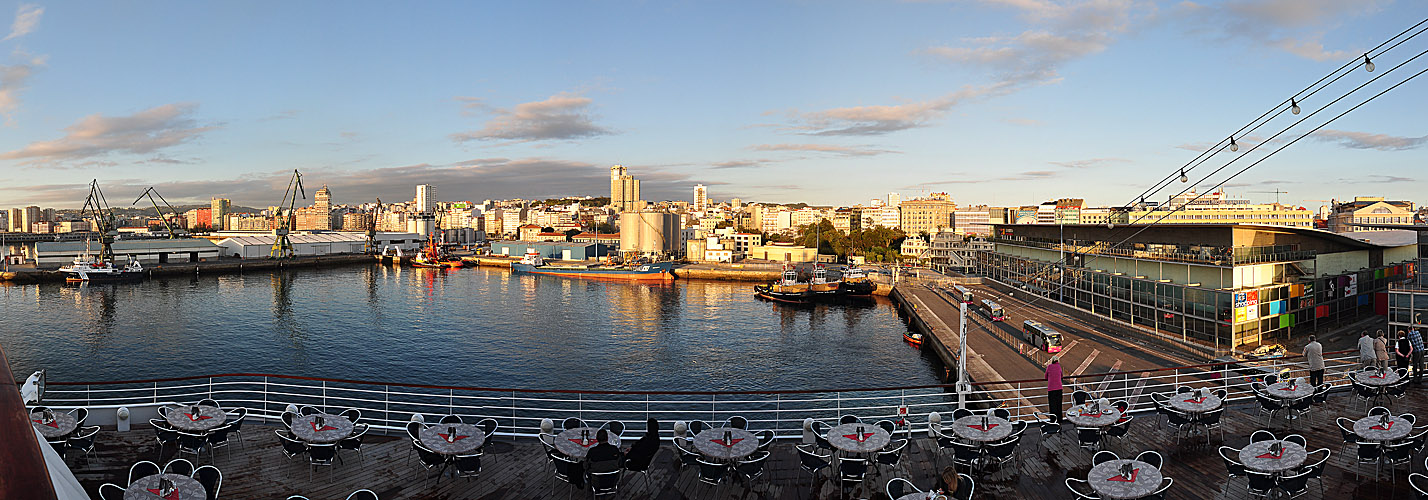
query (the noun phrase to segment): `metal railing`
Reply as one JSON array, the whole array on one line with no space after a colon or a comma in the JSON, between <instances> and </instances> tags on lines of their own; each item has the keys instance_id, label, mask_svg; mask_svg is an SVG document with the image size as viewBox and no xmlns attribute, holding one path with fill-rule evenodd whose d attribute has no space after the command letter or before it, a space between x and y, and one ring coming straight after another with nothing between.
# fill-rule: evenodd
<instances>
[{"instance_id":1,"label":"metal railing","mask_svg":"<svg viewBox=\"0 0 1428 500\"><path fill-rule=\"evenodd\" d=\"M779 438L802 438L806 419L835 422L843 415L857 415L869 423L888 418L912 434L929 430L932 413L946 414L959 406L952 384L858 389L753 391L598 391L509 389L389 383L253 373L236 373L193 377L107 382L47 382L41 403L54 407L81 406L131 406L191 402L210 397L225 407L247 407L251 418L275 422L288 407L308 405L334 412L348 408L361 409L363 421L382 431L400 433L416 413L429 422L439 415L456 414L467 420L495 418L500 426L497 435L530 437L538 434L544 418L558 423L568 417L579 417L595 425L612 420L622 421L633 431L642 432L649 417L662 421L668 435L671 421L702 420L716 424L736 414L749 419L751 429L769 429ZM1154 392L1172 392L1179 386L1229 390L1228 404L1254 400L1249 385L1268 373L1305 374L1297 357L1248 362L1226 362L1066 377L1066 398L1075 389L1087 390L1095 397L1129 401L1132 413L1154 411L1148 396ZM1034 411L1045 411L1045 380L973 382L973 393L967 395L967 406L982 408L994 406L1008 409L1015 419L1031 419ZM1327 352L1325 380L1337 389L1349 386L1345 377L1357 367L1356 351Z\"/></svg>"}]
</instances>

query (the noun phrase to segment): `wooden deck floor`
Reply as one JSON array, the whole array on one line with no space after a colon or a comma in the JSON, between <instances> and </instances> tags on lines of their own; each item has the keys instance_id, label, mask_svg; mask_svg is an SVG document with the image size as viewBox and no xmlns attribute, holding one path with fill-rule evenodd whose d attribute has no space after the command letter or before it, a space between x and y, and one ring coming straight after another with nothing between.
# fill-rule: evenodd
<instances>
[{"instance_id":1,"label":"wooden deck floor","mask_svg":"<svg viewBox=\"0 0 1428 500\"><path fill-rule=\"evenodd\" d=\"M215 460L204 457L200 464L212 463L224 473L221 499L282 499L297 493L315 500L342 499L359 488L373 489L384 499L488 499L585 498L589 495L552 480L539 443L532 439L500 438L489 446L481 477L474 480L432 479L409 458L406 437L370 435L364 445L365 462L354 455L344 455L345 464L318 470L310 481L307 462L284 458L271 426L245 425L246 444L219 450ZM649 474L627 476L618 499L768 499L885 498L884 486L890 477L905 477L924 489L934 484L937 467L935 442L920 437L911 444L900 471L876 475L844 497L826 475L813 480L799 468L791 443L775 444L765 477L748 487L731 481L717 488L698 483L694 469L677 469L672 451L667 447L657 456ZM1043 441L1032 428L1019 448L1021 458L1015 466L977 478L976 499L1069 499L1062 482L1067 475L1083 479L1089 469L1090 453L1076 446L1074 434L1067 432ZM1153 448L1166 456L1165 476L1176 479L1169 499L1246 499L1244 478L1226 484L1223 467L1215 450L1221 439L1212 435L1210 444L1176 444L1167 431L1158 429L1155 416L1137 417L1127 438L1109 448L1126 455ZM1332 417L1364 415L1363 407L1349 393L1335 393L1308 423L1301 421L1295 431L1308 437L1311 448L1327 447L1333 451L1322 497L1317 484L1311 481L1309 499L1346 499L1413 498L1404 471L1398 473L1396 483L1386 478L1374 481L1371 467L1364 478L1356 478L1352 448L1340 454L1340 437ZM107 429L100 434L96 452L88 459L70 456L71 468L89 492L96 492L102 482L126 483L128 467L137 460L167 461L175 455L171 445L161 460L151 430L144 428L121 434ZM1256 406L1235 406L1226 415L1224 444L1238 448L1247 443L1250 432L1265 426ZM1428 399L1423 389L1411 387L1409 396L1396 404L1395 412L1427 413ZM1413 470L1422 472L1423 457L1415 457ZM1270 429L1286 429L1280 422Z\"/></svg>"}]
</instances>

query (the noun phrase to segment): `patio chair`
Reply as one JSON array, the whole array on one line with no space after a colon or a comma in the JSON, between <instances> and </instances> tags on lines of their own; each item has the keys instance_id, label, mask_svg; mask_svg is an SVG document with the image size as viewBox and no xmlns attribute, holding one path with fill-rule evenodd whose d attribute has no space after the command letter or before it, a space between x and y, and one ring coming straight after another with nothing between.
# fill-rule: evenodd
<instances>
[{"instance_id":1,"label":"patio chair","mask_svg":"<svg viewBox=\"0 0 1428 500\"><path fill-rule=\"evenodd\" d=\"M198 481L204 488L206 492L206 500L217 500L223 479L221 471L217 468L211 465L204 465L196 469L192 474L192 478Z\"/></svg>"},{"instance_id":2,"label":"patio chair","mask_svg":"<svg viewBox=\"0 0 1428 500\"><path fill-rule=\"evenodd\" d=\"M890 420L883 419L877 421L874 425L880 428L889 433L890 436L895 436L896 434L897 424L896 424Z\"/></svg>"},{"instance_id":3,"label":"patio chair","mask_svg":"<svg viewBox=\"0 0 1428 500\"><path fill-rule=\"evenodd\" d=\"M1010 411L1004 408L993 408L988 410L988 415L1006 420L1011 420L1011 415Z\"/></svg>"},{"instance_id":4,"label":"patio chair","mask_svg":"<svg viewBox=\"0 0 1428 500\"><path fill-rule=\"evenodd\" d=\"M889 498L895 500L903 496L915 493L924 493L912 483L906 479L900 478L891 478L886 485L886 492Z\"/></svg>"},{"instance_id":5,"label":"patio chair","mask_svg":"<svg viewBox=\"0 0 1428 500\"><path fill-rule=\"evenodd\" d=\"M839 420L839 425L846 424L863 423L860 417L853 415L843 415Z\"/></svg>"},{"instance_id":6,"label":"patio chair","mask_svg":"<svg viewBox=\"0 0 1428 500\"><path fill-rule=\"evenodd\" d=\"M291 429L292 424L297 415L293 413L285 411L281 414L280 418L286 428Z\"/></svg>"},{"instance_id":7,"label":"patio chair","mask_svg":"<svg viewBox=\"0 0 1428 500\"><path fill-rule=\"evenodd\" d=\"M1416 422L1416 416L1412 413L1403 413L1397 416L1404 419L1411 425L1414 425Z\"/></svg>"},{"instance_id":8,"label":"patio chair","mask_svg":"<svg viewBox=\"0 0 1428 500\"><path fill-rule=\"evenodd\" d=\"M315 415L323 412L315 407L307 405L299 406L299 414L303 416Z\"/></svg>"},{"instance_id":9,"label":"patio chair","mask_svg":"<svg viewBox=\"0 0 1428 500\"><path fill-rule=\"evenodd\" d=\"M155 431L156 441L160 444L159 457L162 458L164 446L171 444L177 444L178 438L178 431L170 426L166 420L158 419L150 419L149 422Z\"/></svg>"},{"instance_id":10,"label":"patio chair","mask_svg":"<svg viewBox=\"0 0 1428 500\"><path fill-rule=\"evenodd\" d=\"M1192 387L1186 386L1180 386L1176 388L1176 394L1187 394L1193 391Z\"/></svg>"},{"instance_id":11,"label":"patio chair","mask_svg":"<svg viewBox=\"0 0 1428 500\"><path fill-rule=\"evenodd\" d=\"M464 423L461 417L453 414L443 416L439 421L439 424L460 424Z\"/></svg>"},{"instance_id":12,"label":"patio chair","mask_svg":"<svg viewBox=\"0 0 1428 500\"><path fill-rule=\"evenodd\" d=\"M842 458L838 460L838 477L841 489L851 486L855 488L861 485L867 479L868 462L866 459L858 458Z\"/></svg>"},{"instance_id":13,"label":"patio chair","mask_svg":"<svg viewBox=\"0 0 1428 500\"><path fill-rule=\"evenodd\" d=\"M207 445L207 437L203 434L195 434L179 431L178 448L180 455L185 454L193 454L195 457L196 462L199 455Z\"/></svg>"},{"instance_id":14,"label":"patio chair","mask_svg":"<svg viewBox=\"0 0 1428 500\"><path fill-rule=\"evenodd\" d=\"M216 449L221 448L225 448L229 445L230 441L229 435L232 427L228 424L224 424L209 431L206 438L211 457L216 459Z\"/></svg>"},{"instance_id":15,"label":"patio chair","mask_svg":"<svg viewBox=\"0 0 1428 500\"><path fill-rule=\"evenodd\" d=\"M1238 460L1239 449L1234 448L1227 446L1220 446L1217 451L1226 469L1227 480L1226 487L1228 486L1228 480L1239 477L1246 477L1247 473L1246 468Z\"/></svg>"},{"instance_id":16,"label":"patio chair","mask_svg":"<svg viewBox=\"0 0 1428 500\"><path fill-rule=\"evenodd\" d=\"M747 429L748 421L745 417L735 415L728 418L724 423L724 427L727 427L741 429Z\"/></svg>"},{"instance_id":17,"label":"patio chair","mask_svg":"<svg viewBox=\"0 0 1428 500\"><path fill-rule=\"evenodd\" d=\"M179 458L170 461L163 466L163 473L172 474L177 474L187 476L191 476L195 470L194 464L186 459Z\"/></svg>"},{"instance_id":18,"label":"patio chair","mask_svg":"<svg viewBox=\"0 0 1428 500\"><path fill-rule=\"evenodd\" d=\"M230 427L229 432L237 435L241 445L243 441L241 429L243 423L248 415L249 411L246 407L239 407L233 412L227 414L227 418L231 419L227 423Z\"/></svg>"},{"instance_id":19,"label":"patio chair","mask_svg":"<svg viewBox=\"0 0 1428 500\"><path fill-rule=\"evenodd\" d=\"M1167 422L1170 427L1176 431L1176 438L1178 443L1182 433L1188 433L1195 423L1188 415L1179 411L1172 409L1168 409L1167 416Z\"/></svg>"},{"instance_id":20,"label":"patio chair","mask_svg":"<svg viewBox=\"0 0 1428 500\"><path fill-rule=\"evenodd\" d=\"M1307 492L1307 484L1311 471L1306 470L1292 475L1282 476L1277 480L1277 487L1288 495L1288 498L1295 498L1301 496Z\"/></svg>"},{"instance_id":21,"label":"patio chair","mask_svg":"<svg viewBox=\"0 0 1428 500\"><path fill-rule=\"evenodd\" d=\"M1090 400L1090 394L1083 390L1076 390L1072 392L1072 399L1074 404L1079 406L1085 403Z\"/></svg>"},{"instance_id":22,"label":"patio chair","mask_svg":"<svg viewBox=\"0 0 1428 500\"><path fill-rule=\"evenodd\" d=\"M577 417L570 417L562 420L562 426L563 430L569 430L588 426L584 420Z\"/></svg>"},{"instance_id":23,"label":"patio chair","mask_svg":"<svg viewBox=\"0 0 1428 500\"><path fill-rule=\"evenodd\" d=\"M968 410L964 408L957 408L952 411L951 420L954 421L966 417L974 415L974 413L972 410Z\"/></svg>"},{"instance_id":24,"label":"patio chair","mask_svg":"<svg viewBox=\"0 0 1428 500\"><path fill-rule=\"evenodd\" d=\"M1139 500L1164 500L1166 492L1172 487L1174 480L1168 477L1163 478L1161 486L1156 489L1151 495L1142 498Z\"/></svg>"},{"instance_id":25,"label":"patio chair","mask_svg":"<svg viewBox=\"0 0 1428 500\"><path fill-rule=\"evenodd\" d=\"M492 418L486 418L477 422L476 426L481 429L488 442L494 438L499 426L498 422ZM623 431L623 425L622 423L619 430Z\"/></svg>"},{"instance_id":26,"label":"patio chair","mask_svg":"<svg viewBox=\"0 0 1428 500\"><path fill-rule=\"evenodd\" d=\"M158 406L155 410L158 415L163 419L167 419L167 415L170 410L169 406ZM45 407L37 407L31 411L34 412L40 411Z\"/></svg>"},{"instance_id":27,"label":"patio chair","mask_svg":"<svg viewBox=\"0 0 1428 500\"><path fill-rule=\"evenodd\" d=\"M412 440L413 443L417 443L421 441L420 433L425 427L423 423L415 421L408 421L405 426L408 437ZM411 453L416 450L413 447L409 452L408 459L410 459Z\"/></svg>"},{"instance_id":28,"label":"patio chair","mask_svg":"<svg viewBox=\"0 0 1428 500\"><path fill-rule=\"evenodd\" d=\"M122 486L111 483L104 483L99 488L98 493L100 496L101 500L124 500L126 489Z\"/></svg>"},{"instance_id":29,"label":"patio chair","mask_svg":"<svg viewBox=\"0 0 1428 500\"><path fill-rule=\"evenodd\" d=\"M337 443L339 452L344 450L356 452L359 456L359 461L365 463L365 457L362 452L362 446L364 437L366 433L370 428L368 424L359 424L354 426L353 434L348 437L341 440Z\"/></svg>"},{"instance_id":30,"label":"patio chair","mask_svg":"<svg viewBox=\"0 0 1428 500\"><path fill-rule=\"evenodd\" d=\"M95 446L96 436L102 427L99 426L93 426L89 427L78 427L73 437L68 438L65 445L68 449L83 452L85 457L86 464L88 464L89 454L93 452Z\"/></svg>"},{"instance_id":31,"label":"patio chair","mask_svg":"<svg viewBox=\"0 0 1428 500\"><path fill-rule=\"evenodd\" d=\"M1255 443L1263 441L1268 441L1276 439L1273 433L1267 430L1261 429L1253 432L1250 437L1250 443Z\"/></svg>"},{"instance_id":32,"label":"patio chair","mask_svg":"<svg viewBox=\"0 0 1428 500\"><path fill-rule=\"evenodd\" d=\"M198 405L206 406L210 406L214 407L221 408L221 405L215 400L210 398L206 398L198 401Z\"/></svg>"},{"instance_id":33,"label":"patio chair","mask_svg":"<svg viewBox=\"0 0 1428 500\"><path fill-rule=\"evenodd\" d=\"M769 449L775 440L775 435L773 431L769 430L761 430L754 433L759 442L757 451L769 451Z\"/></svg>"},{"instance_id":34,"label":"patio chair","mask_svg":"<svg viewBox=\"0 0 1428 500\"><path fill-rule=\"evenodd\" d=\"M1137 455L1135 459L1152 465L1153 466L1158 469L1163 469L1164 460L1162 455L1158 452L1153 450L1146 450Z\"/></svg>"},{"instance_id":35,"label":"patio chair","mask_svg":"<svg viewBox=\"0 0 1428 500\"><path fill-rule=\"evenodd\" d=\"M1341 433L1342 442L1341 447L1341 454L1347 446L1356 444L1360 438L1353 430L1354 420L1344 417L1338 417L1335 421Z\"/></svg>"},{"instance_id":36,"label":"patio chair","mask_svg":"<svg viewBox=\"0 0 1428 500\"><path fill-rule=\"evenodd\" d=\"M1102 434L1099 428L1091 427L1077 427L1077 438L1081 447L1090 450L1098 450L1102 439Z\"/></svg>"},{"instance_id":37,"label":"patio chair","mask_svg":"<svg viewBox=\"0 0 1428 500\"><path fill-rule=\"evenodd\" d=\"M965 466L972 471L976 471L980 469L982 465L982 457L983 451L979 446L953 441L951 447L953 450L953 462L954 466Z\"/></svg>"},{"instance_id":38,"label":"patio chair","mask_svg":"<svg viewBox=\"0 0 1428 500\"><path fill-rule=\"evenodd\" d=\"M558 454L553 456L553 462L554 466L552 474L552 481L559 481L567 483L572 487L572 492L575 487L583 487L583 478L580 477L579 472L581 464L579 462Z\"/></svg>"},{"instance_id":39,"label":"patio chair","mask_svg":"<svg viewBox=\"0 0 1428 500\"><path fill-rule=\"evenodd\" d=\"M1124 400L1118 400L1112 403L1113 408L1114 407L1123 414L1129 411L1130 406L1128 402Z\"/></svg>"},{"instance_id":40,"label":"patio chair","mask_svg":"<svg viewBox=\"0 0 1428 500\"><path fill-rule=\"evenodd\" d=\"M988 446L986 449L983 460L983 466L994 465L1000 468L1006 464L1013 462L1017 445L1020 441L1020 437L1016 437Z\"/></svg>"},{"instance_id":41,"label":"patio chair","mask_svg":"<svg viewBox=\"0 0 1428 500\"><path fill-rule=\"evenodd\" d=\"M1222 443L1224 430L1222 420L1226 410L1223 406L1215 410L1210 411L1203 414L1194 422L1204 428L1207 434L1207 442L1208 440L1208 432L1212 430L1219 431Z\"/></svg>"},{"instance_id":42,"label":"patio chair","mask_svg":"<svg viewBox=\"0 0 1428 500\"><path fill-rule=\"evenodd\" d=\"M1293 443L1306 448L1308 447L1307 443L1307 439L1303 436L1299 434L1290 434L1290 435L1283 437L1282 440L1288 442Z\"/></svg>"},{"instance_id":43,"label":"patio chair","mask_svg":"<svg viewBox=\"0 0 1428 500\"><path fill-rule=\"evenodd\" d=\"M1365 406L1369 405L1379 397L1379 393L1377 389L1367 386L1356 381L1356 379L1350 378L1352 389L1356 397L1358 397Z\"/></svg>"},{"instance_id":44,"label":"patio chair","mask_svg":"<svg viewBox=\"0 0 1428 500\"><path fill-rule=\"evenodd\" d=\"M1325 383L1315 388L1314 392L1310 397L1313 404L1320 405L1327 403L1328 394L1332 389L1332 385Z\"/></svg>"},{"instance_id":45,"label":"patio chair","mask_svg":"<svg viewBox=\"0 0 1428 500\"><path fill-rule=\"evenodd\" d=\"M899 467L902 454L909 442L907 439L898 439L890 442L884 449L877 452L874 457L874 465L880 469L883 466L890 466L895 470Z\"/></svg>"},{"instance_id":46,"label":"patio chair","mask_svg":"<svg viewBox=\"0 0 1428 500\"><path fill-rule=\"evenodd\" d=\"M85 408L77 408L70 411L69 414L75 418L76 422L76 429L83 427L89 411Z\"/></svg>"},{"instance_id":47,"label":"patio chair","mask_svg":"<svg viewBox=\"0 0 1428 500\"><path fill-rule=\"evenodd\" d=\"M139 461L132 465L129 472L128 480L128 484L132 485L137 480L141 478L161 473L161 469L155 462L146 461Z\"/></svg>"},{"instance_id":48,"label":"patio chair","mask_svg":"<svg viewBox=\"0 0 1428 500\"><path fill-rule=\"evenodd\" d=\"M482 454L468 454L466 455L459 455L455 457L453 464L457 478L467 478L469 481L478 477L481 471L481 460Z\"/></svg>"},{"instance_id":49,"label":"patio chair","mask_svg":"<svg viewBox=\"0 0 1428 500\"><path fill-rule=\"evenodd\" d=\"M688 445L676 439L673 443L678 461L679 467L690 466L698 466L697 460L701 457L698 452L687 447Z\"/></svg>"},{"instance_id":50,"label":"patio chair","mask_svg":"<svg viewBox=\"0 0 1428 500\"><path fill-rule=\"evenodd\" d=\"M739 461L735 466L734 470L746 483L750 484L764 474L766 464L771 454L766 451L759 451L747 458Z\"/></svg>"},{"instance_id":51,"label":"patio chair","mask_svg":"<svg viewBox=\"0 0 1428 500\"><path fill-rule=\"evenodd\" d=\"M1267 416L1266 425L1268 427L1274 416L1285 408L1283 402L1272 397L1257 393L1255 397L1260 406L1260 412Z\"/></svg>"},{"instance_id":52,"label":"patio chair","mask_svg":"<svg viewBox=\"0 0 1428 500\"><path fill-rule=\"evenodd\" d=\"M314 470L319 467L332 467L336 458L337 448L337 444L312 444L308 446L308 455L310 467L310 482L312 478Z\"/></svg>"},{"instance_id":53,"label":"patio chair","mask_svg":"<svg viewBox=\"0 0 1428 500\"><path fill-rule=\"evenodd\" d=\"M1248 483L1247 490L1253 496L1263 498L1268 498L1277 486L1276 478L1273 474L1259 472L1251 470L1247 470Z\"/></svg>"},{"instance_id":54,"label":"patio chair","mask_svg":"<svg viewBox=\"0 0 1428 500\"><path fill-rule=\"evenodd\" d=\"M1086 500L1099 500L1100 498L1090 487L1088 481L1071 477L1066 477L1065 483L1068 490L1079 499Z\"/></svg>"},{"instance_id":55,"label":"patio chair","mask_svg":"<svg viewBox=\"0 0 1428 500\"><path fill-rule=\"evenodd\" d=\"M1042 440L1043 444L1047 437L1053 434L1058 434L1061 430L1061 425L1059 420L1053 414L1038 412L1033 412L1033 416L1038 423L1042 434Z\"/></svg>"},{"instance_id":56,"label":"patio chair","mask_svg":"<svg viewBox=\"0 0 1428 500\"><path fill-rule=\"evenodd\" d=\"M727 474L729 468L727 464L707 461L702 458L697 458L698 472L698 480L702 483L714 486L718 486Z\"/></svg>"},{"instance_id":57,"label":"patio chair","mask_svg":"<svg viewBox=\"0 0 1428 500\"><path fill-rule=\"evenodd\" d=\"M827 438L828 427L825 425L816 425L820 422L815 421L814 430L814 440L816 445L821 449L827 450L831 452L836 451Z\"/></svg>"},{"instance_id":58,"label":"patio chair","mask_svg":"<svg viewBox=\"0 0 1428 500\"><path fill-rule=\"evenodd\" d=\"M689 434L691 437L711 428L711 426L702 420L690 420L687 427ZM817 424L822 423L815 420L815 429Z\"/></svg>"},{"instance_id":59,"label":"patio chair","mask_svg":"<svg viewBox=\"0 0 1428 500\"><path fill-rule=\"evenodd\" d=\"M593 498L599 498L603 496L612 496L617 494L621 480L622 472L619 468L613 471L591 472L589 475L589 484Z\"/></svg>"},{"instance_id":60,"label":"patio chair","mask_svg":"<svg viewBox=\"0 0 1428 500\"><path fill-rule=\"evenodd\" d=\"M1408 481L1415 493L1415 499L1422 500L1428 499L1428 476L1418 473L1410 473Z\"/></svg>"},{"instance_id":61,"label":"patio chair","mask_svg":"<svg viewBox=\"0 0 1428 500\"><path fill-rule=\"evenodd\" d=\"M1384 446L1382 451L1381 466L1389 469L1391 473L1391 477L1396 481L1396 471L1399 466L1408 465L1411 473L1411 462L1415 452L1414 443L1410 441L1403 441Z\"/></svg>"},{"instance_id":62,"label":"patio chair","mask_svg":"<svg viewBox=\"0 0 1428 500\"><path fill-rule=\"evenodd\" d=\"M282 446L282 453L289 459L293 459L308 452L306 443L291 437L284 435L281 431L275 430L275 434L278 438Z\"/></svg>"},{"instance_id":63,"label":"patio chair","mask_svg":"<svg viewBox=\"0 0 1428 500\"><path fill-rule=\"evenodd\" d=\"M954 500L970 500L975 492L976 484L975 480L971 476L962 473L958 473L958 485L957 490L950 496Z\"/></svg>"},{"instance_id":64,"label":"patio chair","mask_svg":"<svg viewBox=\"0 0 1428 500\"><path fill-rule=\"evenodd\" d=\"M1117 460L1120 458L1116 453L1109 451L1102 450L1093 454L1092 461L1093 466L1110 461Z\"/></svg>"},{"instance_id":65,"label":"patio chair","mask_svg":"<svg viewBox=\"0 0 1428 500\"><path fill-rule=\"evenodd\" d=\"M1118 441L1126 436L1135 416L1126 415L1119 422L1106 429L1106 437L1116 438Z\"/></svg>"},{"instance_id":66,"label":"patio chair","mask_svg":"<svg viewBox=\"0 0 1428 500\"><path fill-rule=\"evenodd\" d=\"M355 424L359 423L361 416L361 410L356 408L349 408L339 413L338 415L347 419Z\"/></svg>"},{"instance_id":67,"label":"patio chair","mask_svg":"<svg viewBox=\"0 0 1428 500\"><path fill-rule=\"evenodd\" d=\"M1307 416L1312 412L1313 397L1312 395L1294 400L1289 404L1288 410L1293 417L1302 417Z\"/></svg>"},{"instance_id":68,"label":"patio chair","mask_svg":"<svg viewBox=\"0 0 1428 500\"><path fill-rule=\"evenodd\" d=\"M1392 415L1389 409L1383 406L1375 406L1368 411L1367 414L1369 416L1388 415Z\"/></svg>"},{"instance_id":69,"label":"patio chair","mask_svg":"<svg viewBox=\"0 0 1428 500\"><path fill-rule=\"evenodd\" d=\"M1321 489L1321 499L1323 496L1323 476L1326 464L1331 454L1329 449L1325 448L1319 448L1308 453L1306 460L1307 465L1304 469L1308 474L1307 479L1317 480ZM1315 456L1322 454L1321 458Z\"/></svg>"},{"instance_id":70,"label":"patio chair","mask_svg":"<svg viewBox=\"0 0 1428 500\"><path fill-rule=\"evenodd\" d=\"M1378 479L1383 456L1381 445L1377 442L1365 442L1361 441L1357 443L1357 459L1355 463L1356 466L1369 465L1373 465L1375 470L1375 480ZM1357 466L1355 472L1357 477L1359 476Z\"/></svg>"},{"instance_id":71,"label":"patio chair","mask_svg":"<svg viewBox=\"0 0 1428 500\"><path fill-rule=\"evenodd\" d=\"M380 500L376 493L368 489L360 489L350 494L345 500Z\"/></svg>"},{"instance_id":72,"label":"patio chair","mask_svg":"<svg viewBox=\"0 0 1428 500\"><path fill-rule=\"evenodd\" d=\"M825 454L821 455L817 453L817 449L807 444L795 445L795 449L800 459L800 468L805 472L810 473L810 489L816 480L819 473L831 466L829 459L832 454Z\"/></svg>"},{"instance_id":73,"label":"patio chair","mask_svg":"<svg viewBox=\"0 0 1428 500\"><path fill-rule=\"evenodd\" d=\"M617 437L621 436L625 429L625 425L622 421L615 420L605 422L598 429L605 429L610 434Z\"/></svg>"}]
</instances>

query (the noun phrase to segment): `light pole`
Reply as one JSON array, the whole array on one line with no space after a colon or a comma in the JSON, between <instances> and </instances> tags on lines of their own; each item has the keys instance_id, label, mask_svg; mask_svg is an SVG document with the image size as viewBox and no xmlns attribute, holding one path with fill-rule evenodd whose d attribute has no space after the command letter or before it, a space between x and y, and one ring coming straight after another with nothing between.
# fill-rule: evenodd
<instances>
[{"instance_id":1,"label":"light pole","mask_svg":"<svg viewBox=\"0 0 1428 500\"><path fill-rule=\"evenodd\" d=\"M965 409L966 405L966 397L971 391L966 369L967 345L966 325L967 305L965 301L959 301L960 306L959 325L958 379L955 386L958 396L958 409Z\"/></svg>"}]
</instances>

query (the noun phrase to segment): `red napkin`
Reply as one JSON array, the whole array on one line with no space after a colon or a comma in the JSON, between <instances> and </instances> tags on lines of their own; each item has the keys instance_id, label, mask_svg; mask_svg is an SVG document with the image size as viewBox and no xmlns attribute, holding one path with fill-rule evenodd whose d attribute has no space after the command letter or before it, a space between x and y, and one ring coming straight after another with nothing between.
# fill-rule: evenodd
<instances>
[{"instance_id":1,"label":"red napkin","mask_svg":"<svg viewBox=\"0 0 1428 500\"><path fill-rule=\"evenodd\" d=\"M1384 373L1379 373L1381 374L1374 375L1370 375L1369 378L1376 378L1380 379L1385 378L1386 374Z\"/></svg>"},{"instance_id":2,"label":"red napkin","mask_svg":"<svg viewBox=\"0 0 1428 500\"><path fill-rule=\"evenodd\" d=\"M858 434L853 434L843 435L843 437L859 442L863 442L869 437L875 434L871 432L867 432L860 435Z\"/></svg>"},{"instance_id":3,"label":"red napkin","mask_svg":"<svg viewBox=\"0 0 1428 500\"><path fill-rule=\"evenodd\" d=\"M318 432L330 430L335 430L336 427L329 425L324 424L320 429L315 421L311 423L313 430Z\"/></svg>"},{"instance_id":4,"label":"red napkin","mask_svg":"<svg viewBox=\"0 0 1428 500\"><path fill-rule=\"evenodd\" d=\"M1283 448L1281 448L1279 454L1274 454L1271 452L1267 452L1263 454L1257 456L1256 458L1267 459L1281 459L1283 455Z\"/></svg>"},{"instance_id":5,"label":"red napkin","mask_svg":"<svg viewBox=\"0 0 1428 500\"><path fill-rule=\"evenodd\" d=\"M583 447L589 447L597 443L599 441L592 439L588 440L580 439L568 439L568 441L575 443Z\"/></svg>"},{"instance_id":6,"label":"red napkin","mask_svg":"<svg viewBox=\"0 0 1428 500\"><path fill-rule=\"evenodd\" d=\"M1297 389L1296 387L1285 386L1280 388L1277 390L1286 391L1293 391Z\"/></svg>"},{"instance_id":7,"label":"red napkin","mask_svg":"<svg viewBox=\"0 0 1428 500\"><path fill-rule=\"evenodd\" d=\"M1131 476L1127 478L1119 474L1117 474L1111 477L1107 478L1108 481L1127 482L1135 482L1140 468L1136 468L1132 470Z\"/></svg>"},{"instance_id":8,"label":"red napkin","mask_svg":"<svg viewBox=\"0 0 1428 500\"><path fill-rule=\"evenodd\" d=\"M201 415L194 415L190 413L182 413L186 416L192 421L196 421L210 419L214 417Z\"/></svg>"},{"instance_id":9,"label":"red napkin","mask_svg":"<svg viewBox=\"0 0 1428 500\"><path fill-rule=\"evenodd\" d=\"M44 423L42 419L38 420L32 420L33 422L52 427L53 428L58 428L58 420L55 420L48 423Z\"/></svg>"},{"instance_id":10,"label":"red napkin","mask_svg":"<svg viewBox=\"0 0 1428 500\"><path fill-rule=\"evenodd\" d=\"M1375 425L1370 428L1376 430L1384 430L1386 431L1391 429L1395 421L1391 420L1385 424Z\"/></svg>"},{"instance_id":11,"label":"red napkin","mask_svg":"<svg viewBox=\"0 0 1428 500\"><path fill-rule=\"evenodd\" d=\"M733 438L727 443L722 439L711 439L710 441L714 443L719 444L726 447L731 447L743 440L743 438ZM851 437L850 435L846 437Z\"/></svg>"},{"instance_id":12,"label":"red napkin","mask_svg":"<svg viewBox=\"0 0 1428 500\"><path fill-rule=\"evenodd\" d=\"M1204 397L1198 397L1194 398L1188 399L1183 400L1184 402L1198 404L1202 403L1207 399Z\"/></svg>"},{"instance_id":13,"label":"red napkin","mask_svg":"<svg viewBox=\"0 0 1428 500\"><path fill-rule=\"evenodd\" d=\"M1088 413L1090 412L1084 412L1080 414L1081 416L1094 417L1099 417L1104 415L1104 412Z\"/></svg>"},{"instance_id":14,"label":"red napkin","mask_svg":"<svg viewBox=\"0 0 1428 500\"><path fill-rule=\"evenodd\" d=\"M989 423L984 426L980 424L976 424L968 425L968 427L982 431L988 431L1000 424L994 423ZM871 435L871 433L868 434Z\"/></svg>"},{"instance_id":15,"label":"red napkin","mask_svg":"<svg viewBox=\"0 0 1428 500\"><path fill-rule=\"evenodd\" d=\"M466 435L455 435L454 438L448 438L448 434L442 433L438 433L439 436L452 442L458 441L465 438L470 437Z\"/></svg>"},{"instance_id":16,"label":"red napkin","mask_svg":"<svg viewBox=\"0 0 1428 500\"><path fill-rule=\"evenodd\" d=\"M179 490L175 489L175 490L165 497L160 497L166 500L180 500ZM157 496L160 492L160 490L155 488L149 488L146 490Z\"/></svg>"}]
</instances>

